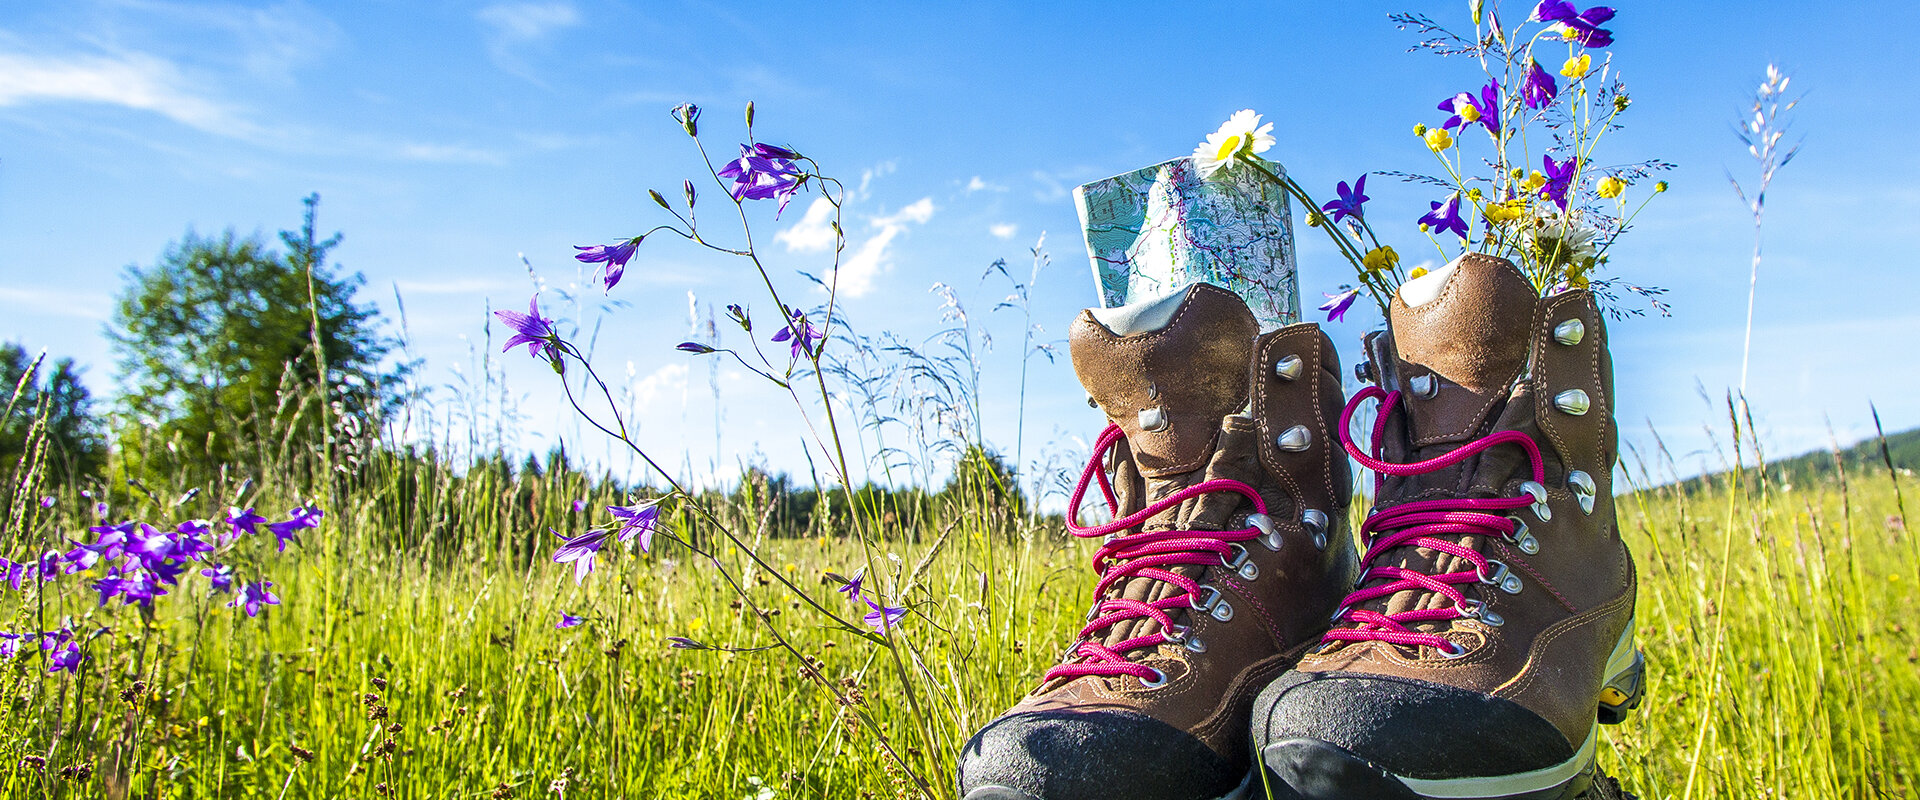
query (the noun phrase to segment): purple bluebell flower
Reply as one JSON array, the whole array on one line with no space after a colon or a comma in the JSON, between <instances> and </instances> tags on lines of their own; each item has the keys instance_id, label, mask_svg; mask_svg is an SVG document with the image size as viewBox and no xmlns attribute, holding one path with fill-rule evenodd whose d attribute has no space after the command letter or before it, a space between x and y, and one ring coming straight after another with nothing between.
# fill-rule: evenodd
<instances>
[{"instance_id":1,"label":"purple bluebell flower","mask_svg":"<svg viewBox=\"0 0 1920 800\"><path fill-rule=\"evenodd\" d=\"M560 620L555 627L559 629L565 629L577 626L581 624L585 621L584 617L572 615L562 611Z\"/></svg>"},{"instance_id":2,"label":"purple bluebell flower","mask_svg":"<svg viewBox=\"0 0 1920 800\"><path fill-rule=\"evenodd\" d=\"M622 523L617 534L620 542L626 543L638 536L640 549L644 552L650 552L651 543L658 524L659 509L657 500L630 506L608 506L607 510Z\"/></svg>"},{"instance_id":3,"label":"purple bluebell flower","mask_svg":"<svg viewBox=\"0 0 1920 800\"><path fill-rule=\"evenodd\" d=\"M553 325L553 320L541 317L537 307L537 293L530 299L529 312L525 314L506 310L498 310L493 313L516 334L506 341L502 352L507 352L522 344L527 344L529 356L539 356L543 350L547 358L557 360L560 356L558 345L559 334Z\"/></svg>"},{"instance_id":4,"label":"purple bluebell flower","mask_svg":"<svg viewBox=\"0 0 1920 800\"><path fill-rule=\"evenodd\" d=\"M552 560L556 563L570 563L574 565L577 585L582 583L586 575L593 571L595 558L613 532L607 529L591 529L575 537L568 538L550 527L550 531L564 543L554 554Z\"/></svg>"},{"instance_id":5,"label":"purple bluebell flower","mask_svg":"<svg viewBox=\"0 0 1920 800\"><path fill-rule=\"evenodd\" d=\"M863 598L871 611L864 616L865 623L874 628L876 632L884 632L892 628L907 613L907 609L900 607L893 607L875 603L872 599Z\"/></svg>"},{"instance_id":6,"label":"purple bluebell flower","mask_svg":"<svg viewBox=\"0 0 1920 800\"><path fill-rule=\"evenodd\" d=\"M0 580L4 580L13 590L20 591L23 585L32 572L33 566L28 562L16 562L0 557Z\"/></svg>"},{"instance_id":7,"label":"purple bluebell flower","mask_svg":"<svg viewBox=\"0 0 1920 800\"><path fill-rule=\"evenodd\" d=\"M60 573L61 554L57 551L47 550L39 558L33 568L34 575L43 582L54 580Z\"/></svg>"},{"instance_id":8,"label":"purple bluebell flower","mask_svg":"<svg viewBox=\"0 0 1920 800\"><path fill-rule=\"evenodd\" d=\"M685 352L698 355L710 354L716 351L713 347L699 342L691 341L686 341L676 345L676 349Z\"/></svg>"},{"instance_id":9,"label":"purple bluebell flower","mask_svg":"<svg viewBox=\"0 0 1920 800\"><path fill-rule=\"evenodd\" d=\"M576 260L586 263L603 263L602 274L605 290L610 291L619 281L623 275L625 266L636 251L644 236L640 236L610 245L575 246L576 250L583 251L576 254Z\"/></svg>"},{"instance_id":10,"label":"purple bluebell flower","mask_svg":"<svg viewBox=\"0 0 1920 800\"><path fill-rule=\"evenodd\" d=\"M1363 218L1362 205L1371 198L1364 194L1365 173L1350 186L1345 182L1338 182L1337 187L1339 198L1328 202L1322 207L1322 211L1331 214L1332 221L1337 224L1349 216L1359 219Z\"/></svg>"},{"instance_id":11,"label":"purple bluebell flower","mask_svg":"<svg viewBox=\"0 0 1920 800\"><path fill-rule=\"evenodd\" d=\"M1428 226L1430 230L1441 233L1452 231L1458 236L1464 238L1468 235L1468 227L1459 212L1460 194L1455 192L1442 201L1430 201L1431 211L1417 220L1420 224Z\"/></svg>"},{"instance_id":12,"label":"purple bluebell flower","mask_svg":"<svg viewBox=\"0 0 1920 800\"><path fill-rule=\"evenodd\" d=\"M1440 102L1436 108L1454 114L1441 126L1446 129L1461 128L1463 132L1467 125L1477 122L1485 127L1491 134L1498 137L1501 128L1500 117L1502 106L1500 100L1500 86L1496 78L1482 88L1478 97L1468 92L1461 92Z\"/></svg>"},{"instance_id":13,"label":"purple bluebell flower","mask_svg":"<svg viewBox=\"0 0 1920 800\"><path fill-rule=\"evenodd\" d=\"M1558 89L1555 79L1536 61L1531 61L1522 89L1523 99L1527 107L1537 109L1546 107L1557 97Z\"/></svg>"},{"instance_id":14,"label":"purple bluebell flower","mask_svg":"<svg viewBox=\"0 0 1920 800\"><path fill-rule=\"evenodd\" d=\"M723 167L716 175L732 180L729 192L736 201L756 200L773 198L779 200L777 213L782 212L802 184L804 173L794 162L798 155L787 149L763 144L741 145L741 157Z\"/></svg>"},{"instance_id":15,"label":"purple bluebell flower","mask_svg":"<svg viewBox=\"0 0 1920 800\"><path fill-rule=\"evenodd\" d=\"M254 508L250 507L243 510L237 507L230 507L224 521L231 527L232 533L236 536L243 534L258 534L258 526L268 523L267 518L256 513Z\"/></svg>"},{"instance_id":16,"label":"purple bluebell flower","mask_svg":"<svg viewBox=\"0 0 1920 800\"><path fill-rule=\"evenodd\" d=\"M770 338L775 342L790 342L791 357L796 359L805 354L810 356L813 352L814 344L821 338L821 334L807 319L804 313L798 309L790 309L789 323Z\"/></svg>"},{"instance_id":17,"label":"purple bluebell flower","mask_svg":"<svg viewBox=\"0 0 1920 800\"><path fill-rule=\"evenodd\" d=\"M297 543L297 531L310 528L317 528L324 512L318 509L305 506L300 506L289 511L290 518L284 522L268 524L269 531L276 537L277 551L284 553L287 543L291 541Z\"/></svg>"},{"instance_id":18,"label":"purple bluebell flower","mask_svg":"<svg viewBox=\"0 0 1920 800\"><path fill-rule=\"evenodd\" d=\"M846 580L837 590L847 596L851 601L858 602L864 599L863 589L864 573L864 567L851 578Z\"/></svg>"},{"instance_id":19,"label":"purple bluebell flower","mask_svg":"<svg viewBox=\"0 0 1920 800\"><path fill-rule=\"evenodd\" d=\"M1597 27L1613 18L1616 12L1610 7L1596 6L1580 12L1572 3L1561 0L1542 0L1535 9L1532 16L1536 20L1558 24L1574 32L1578 41L1586 48L1598 48L1610 46L1613 42L1610 31Z\"/></svg>"},{"instance_id":20,"label":"purple bluebell flower","mask_svg":"<svg viewBox=\"0 0 1920 800\"><path fill-rule=\"evenodd\" d=\"M200 574L208 578L211 589L219 592L228 593L232 592L233 574L233 566L224 564L214 564L211 568L202 570Z\"/></svg>"},{"instance_id":21,"label":"purple bluebell flower","mask_svg":"<svg viewBox=\"0 0 1920 800\"><path fill-rule=\"evenodd\" d=\"M1352 289L1338 294L1323 294L1329 301L1318 306L1319 310L1327 312L1327 321L1341 321L1354 302L1359 293L1359 289Z\"/></svg>"},{"instance_id":22,"label":"purple bluebell flower","mask_svg":"<svg viewBox=\"0 0 1920 800\"><path fill-rule=\"evenodd\" d=\"M10 659L17 654L21 645L22 635L8 632L0 631L0 660Z\"/></svg>"},{"instance_id":23,"label":"purple bluebell flower","mask_svg":"<svg viewBox=\"0 0 1920 800\"><path fill-rule=\"evenodd\" d=\"M577 499L572 501L571 508L574 513L579 513L585 510L588 504L586 499Z\"/></svg>"},{"instance_id":24,"label":"purple bluebell flower","mask_svg":"<svg viewBox=\"0 0 1920 800\"><path fill-rule=\"evenodd\" d=\"M75 548L62 554L61 558L66 562L60 570L65 574L70 575L90 569L98 565L104 560L109 560L117 556L106 554L109 547L98 544L91 545L78 542L70 542Z\"/></svg>"},{"instance_id":25,"label":"purple bluebell flower","mask_svg":"<svg viewBox=\"0 0 1920 800\"><path fill-rule=\"evenodd\" d=\"M41 498L40 503L40 507L44 509L51 508L56 504L56 497L49 495Z\"/></svg>"},{"instance_id":26,"label":"purple bluebell flower","mask_svg":"<svg viewBox=\"0 0 1920 800\"><path fill-rule=\"evenodd\" d=\"M1570 156L1563 162L1556 162L1550 155L1543 155L1543 174L1547 181L1538 189L1541 196L1553 200L1564 212L1568 207L1568 200L1578 157Z\"/></svg>"},{"instance_id":27,"label":"purple bluebell flower","mask_svg":"<svg viewBox=\"0 0 1920 800\"><path fill-rule=\"evenodd\" d=\"M709 649L706 645L691 639L684 637L666 637L670 647L676 649Z\"/></svg>"},{"instance_id":28,"label":"purple bluebell flower","mask_svg":"<svg viewBox=\"0 0 1920 800\"><path fill-rule=\"evenodd\" d=\"M244 611L248 617L256 617L265 605L279 605L281 600L270 591L273 585L271 581L263 580L244 584L239 595L227 604L227 608L244 606Z\"/></svg>"},{"instance_id":29,"label":"purple bluebell flower","mask_svg":"<svg viewBox=\"0 0 1920 800\"><path fill-rule=\"evenodd\" d=\"M65 671L76 674L83 657L78 642L68 644L63 648L54 651L48 655L49 666L48 670L49 674Z\"/></svg>"}]
</instances>

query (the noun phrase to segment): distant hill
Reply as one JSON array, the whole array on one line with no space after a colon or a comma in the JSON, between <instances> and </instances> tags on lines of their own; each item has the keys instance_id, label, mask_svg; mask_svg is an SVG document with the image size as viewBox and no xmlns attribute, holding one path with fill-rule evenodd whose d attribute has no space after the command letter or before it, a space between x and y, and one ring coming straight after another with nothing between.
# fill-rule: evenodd
<instances>
[{"instance_id":1,"label":"distant hill","mask_svg":"<svg viewBox=\"0 0 1920 800\"><path fill-rule=\"evenodd\" d=\"M1844 464L1851 479L1864 474L1885 475L1887 456L1897 470L1920 471L1920 427L1885 436L1885 457L1880 437L1872 437L1839 451L1839 461ZM1778 482L1793 484L1809 483L1832 479L1836 470L1836 455L1830 451L1814 451L1805 454L1773 460L1767 464L1768 476ZM1725 479L1723 473L1713 473L1681 481L1678 485L1691 491L1710 484L1721 484Z\"/></svg>"}]
</instances>

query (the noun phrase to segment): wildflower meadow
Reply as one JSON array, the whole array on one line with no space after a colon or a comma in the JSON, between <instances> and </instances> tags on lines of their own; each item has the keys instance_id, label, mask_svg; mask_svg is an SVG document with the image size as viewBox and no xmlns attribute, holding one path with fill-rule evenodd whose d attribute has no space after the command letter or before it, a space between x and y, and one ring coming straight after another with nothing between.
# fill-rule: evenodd
<instances>
[{"instance_id":1,"label":"wildflower meadow","mask_svg":"<svg viewBox=\"0 0 1920 800\"><path fill-rule=\"evenodd\" d=\"M688 103L651 110L636 123L674 129L680 151L654 154L622 202L633 227L565 251L521 256L533 287L471 314L472 360L451 384L426 386L406 339L357 334L375 318L350 299L357 284L330 264L309 197L303 229L281 234L283 290L211 289L237 326L251 299L292 321L217 334L151 331L193 304L190 275L228 276L267 253L260 243L199 237L177 247L179 271L141 270L114 321L127 362L159 375L146 395L128 389L89 445L62 432L54 364L22 357L6 396L0 518L0 798L940 798L954 796L956 754L971 734L1031 690L1077 641L1098 576L1089 543L1067 533L1104 512L1072 507L1095 431L1037 433L1041 388L1027 378L1058 359L1063 322L1035 312L1035 288L1085 279L1054 262L1060 234L907 298L939 332L914 339L873 327L849 308L848 268L865 184L781 129L807 110L741 108ZM1638 565L1638 631L1650 681L1642 707L1599 739L1600 768L1638 798L1882 798L1920 795L1920 543L1909 527L1916 433L1892 431L1784 460L1755 421L1770 399L1747 395L1744 352L1740 386L1699 391L1711 404L1709 466L1668 451L1662 429L1627 436L1617 473L1619 524ZM1280 187L1343 278L1303 288L1314 321L1384 312L1398 285L1465 251L1510 257L1540 292L1592 287L1620 325L1674 313L1671 294L1609 263L1615 246L1668 201L1670 165L1654 153L1606 151L1638 108L1611 53L1613 19L1659 9L1478 1L1388 18L1460 91L1406 114L1403 152L1327 187L1303 185L1277 162L1303 145L1277 141L1253 108L1194 128L1194 162L1203 174L1253 174ZM775 402L751 410L799 445L804 461L702 476L657 443L622 364L634 360L737 373ZM600 334L602 322L691 252L726 271L685 339L637 342ZM1770 68L1737 128L1759 180L1735 179L1754 228L1750 290L1769 290L1760 247L1766 190L1796 152L1787 129L1799 88ZM578 434L529 453L508 437L530 395L549 399ZM792 270L773 242L803 215L824 232L808 266ZM983 386L983 370L1019 369L1010 397ZM1418 218L1389 219L1386 195L1416 198ZM283 357L220 355L275 342L285 329ZM1358 480L1351 526L1362 529L1369 481ZM971 286L1005 298L970 308ZM716 377L695 403L721 403Z\"/></svg>"}]
</instances>

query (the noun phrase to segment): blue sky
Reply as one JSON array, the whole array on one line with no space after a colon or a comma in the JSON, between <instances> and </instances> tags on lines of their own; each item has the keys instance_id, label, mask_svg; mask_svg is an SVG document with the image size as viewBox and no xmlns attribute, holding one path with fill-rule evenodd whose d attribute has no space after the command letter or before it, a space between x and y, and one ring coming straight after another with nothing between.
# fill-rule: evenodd
<instances>
[{"instance_id":1,"label":"blue sky","mask_svg":"<svg viewBox=\"0 0 1920 800\"><path fill-rule=\"evenodd\" d=\"M673 190L701 166L666 109L689 100L708 109L703 133L721 151L739 134L739 108L755 99L762 138L799 147L856 189L848 210L849 251L865 253L842 277L861 286L845 310L863 331L891 330L917 343L942 327L934 281L951 284L998 345L984 360L987 438L1012 450L1020 321L988 311L1007 289L979 277L995 257L1021 268L1041 232L1053 263L1036 288L1034 316L1056 338L1077 309L1096 302L1069 190L1080 183L1184 154L1234 110L1251 106L1276 124L1274 157L1318 194L1367 170L1420 170L1432 163L1410 133L1440 98L1480 83L1470 64L1406 52L1413 39L1385 19L1393 9L1463 20L1461 2L1212 4L1116 3L845 4L769 14L761 4L552 2L486 3L220 4L79 0L11 5L0 19L0 338L80 360L96 393L112 394L112 358L101 332L126 265L149 264L188 229L266 233L297 225L301 196L321 193L321 226L346 233L335 260L369 279L363 297L392 313L397 288L426 384L448 384L466 369L489 307L522 308L531 289L521 253L554 288L579 280L570 247L631 235L662 219L645 190ZM1731 129L1769 60L1783 65L1804 97L1793 128L1807 143L1771 193L1750 394L1768 447L1794 452L1870 433L1869 400L1893 430L1920 425L1920 405L1904 358L1920 332L1911 279L1920 208L1920 164L1902 11L1895 3L1720 3L1619 1L1612 52L1635 101L1603 158L1620 163L1656 157L1677 164L1668 191L1613 252L1617 275L1669 289L1675 316L1615 324L1623 430L1644 447L1655 429L1686 465L1698 466L1720 412L1711 402L1738 381L1751 227L1725 176L1754 172ZM743 457L804 473L797 420L737 371L721 370L718 439L707 365L670 350L688 332L689 291L701 305L760 299L740 264L705 256L675 241L650 241L611 298L623 305L600 319L599 357L634 390L643 441L689 472L730 471ZM1038 361L1030 376L1025 453L1098 431L1066 364ZM507 363L528 449L574 435L550 372L516 357ZM1413 261L1438 257L1410 222L1426 209L1427 190L1374 177L1369 215ZM804 196L779 220L755 217L777 278L800 298L821 257L772 236L804 220ZM1302 234L1300 261L1307 296L1341 282L1344 269L1323 242ZM1330 328L1348 357L1376 319L1359 313ZM1532 4L1506 2L1501 13L1517 20Z\"/></svg>"}]
</instances>

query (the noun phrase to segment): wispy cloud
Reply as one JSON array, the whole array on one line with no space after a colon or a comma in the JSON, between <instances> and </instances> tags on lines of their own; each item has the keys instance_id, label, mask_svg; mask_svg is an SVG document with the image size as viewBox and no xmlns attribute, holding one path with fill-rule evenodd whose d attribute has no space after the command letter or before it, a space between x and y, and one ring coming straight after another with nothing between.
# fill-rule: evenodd
<instances>
[{"instance_id":1,"label":"wispy cloud","mask_svg":"<svg viewBox=\"0 0 1920 800\"><path fill-rule=\"evenodd\" d=\"M110 298L104 295L81 294L45 289L0 287L0 304L25 307L28 311L52 316L71 317L93 320L105 320L112 305Z\"/></svg>"},{"instance_id":2,"label":"wispy cloud","mask_svg":"<svg viewBox=\"0 0 1920 800\"><path fill-rule=\"evenodd\" d=\"M527 49L543 46L555 33L580 24L580 14L570 2L515 2L490 5L480 10L475 17L489 29L486 40L488 53L495 65L504 71L539 85L545 86L527 62L524 54Z\"/></svg>"},{"instance_id":3,"label":"wispy cloud","mask_svg":"<svg viewBox=\"0 0 1920 800\"><path fill-rule=\"evenodd\" d=\"M462 145L423 143L403 143L396 146L394 153L404 160L438 163L481 164L500 164L505 162L505 158L496 151Z\"/></svg>"},{"instance_id":4,"label":"wispy cloud","mask_svg":"<svg viewBox=\"0 0 1920 800\"><path fill-rule=\"evenodd\" d=\"M910 224L924 224L932 218L935 208L930 197L924 197L892 214L872 217L868 222L879 230L853 250L852 255L844 259L833 275L840 294L856 299L872 290L876 277L891 266L890 247L898 236L906 231Z\"/></svg>"},{"instance_id":5,"label":"wispy cloud","mask_svg":"<svg viewBox=\"0 0 1920 800\"><path fill-rule=\"evenodd\" d=\"M1018 234L1019 226L1015 223L996 223L989 226L988 230L991 235L1002 240L1009 240Z\"/></svg>"},{"instance_id":6,"label":"wispy cloud","mask_svg":"<svg viewBox=\"0 0 1920 800\"><path fill-rule=\"evenodd\" d=\"M71 102L105 104L156 113L187 126L212 133L239 138L257 138L261 129L240 117L235 110L201 93L173 62L139 53L89 56L45 56L0 52L0 107L49 102Z\"/></svg>"},{"instance_id":7,"label":"wispy cloud","mask_svg":"<svg viewBox=\"0 0 1920 800\"><path fill-rule=\"evenodd\" d=\"M824 198L815 198L808 207L806 212L799 221L775 234L775 240L784 244L789 252L819 252L831 249L835 239L832 227L834 205Z\"/></svg>"},{"instance_id":8,"label":"wispy cloud","mask_svg":"<svg viewBox=\"0 0 1920 800\"><path fill-rule=\"evenodd\" d=\"M990 191L1001 192L1006 191L1006 187L1001 185L988 182L976 175L971 177L969 181L963 186L963 193L968 194L972 194L979 191Z\"/></svg>"}]
</instances>

